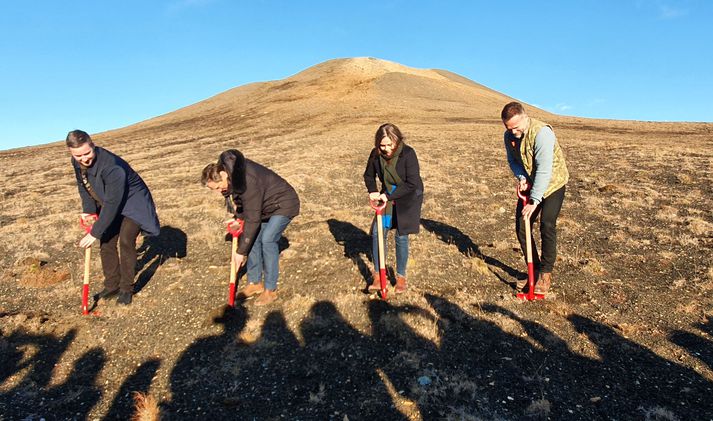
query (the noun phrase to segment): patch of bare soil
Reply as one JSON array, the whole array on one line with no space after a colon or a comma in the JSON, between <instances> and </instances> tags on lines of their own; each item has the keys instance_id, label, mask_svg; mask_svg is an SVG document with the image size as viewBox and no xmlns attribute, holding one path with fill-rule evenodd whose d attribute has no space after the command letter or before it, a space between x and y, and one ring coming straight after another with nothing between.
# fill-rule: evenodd
<instances>
[{"instance_id":1,"label":"patch of bare soil","mask_svg":"<svg viewBox=\"0 0 713 421\"><path fill-rule=\"evenodd\" d=\"M68 267L56 267L56 265L48 265L49 262L41 260L37 258L26 258L17 263L10 274L11 277L18 279L19 283L25 286L37 288L45 288L64 281L70 278L70 273Z\"/></svg>"},{"instance_id":2,"label":"patch of bare soil","mask_svg":"<svg viewBox=\"0 0 713 421\"><path fill-rule=\"evenodd\" d=\"M514 284L525 268L515 236L513 183L504 155L498 112L508 98L444 72L421 71L365 60L326 62L286 80L242 87L171 114L94 137L97 143L125 157L152 188L162 223L161 235L141 242L134 301L128 308L111 300L98 302L88 317L80 314L83 252L74 246L83 233L76 223L80 205L68 155L60 144L0 153L0 182L7 188L0 203L0 420L128 419L137 412L162 419L333 420L620 419L674 420L713 419L713 229L712 124L618 122L565 118L531 110L552 124L566 154L571 175L559 224L558 258L552 292L545 301L524 303L514 298ZM302 214L291 223L281 241L279 300L263 309L248 300L226 309L230 243L224 236L222 200L199 186L199 171L223 150L234 147L275 170L294 185L302 200ZM373 213L368 207L362 174L377 126L387 120L399 125L418 154L426 191L420 234L411 237L408 292L382 300L364 292L370 267L371 241L368 232ZM91 265L92 294L101 290L101 268L95 248ZM11 181L33 172L33 184L18 188ZM394 262L392 238L389 260Z\"/></svg>"}]
</instances>

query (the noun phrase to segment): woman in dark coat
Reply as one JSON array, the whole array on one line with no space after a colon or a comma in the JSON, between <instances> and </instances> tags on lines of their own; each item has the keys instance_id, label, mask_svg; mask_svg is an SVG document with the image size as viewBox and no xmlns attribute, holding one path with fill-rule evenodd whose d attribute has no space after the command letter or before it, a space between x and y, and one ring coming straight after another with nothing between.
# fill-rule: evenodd
<instances>
[{"instance_id":1,"label":"woman in dark coat","mask_svg":"<svg viewBox=\"0 0 713 421\"><path fill-rule=\"evenodd\" d=\"M246 158L238 150L228 150L221 153L218 163L205 166L202 175L202 183L212 190L221 192L225 196L227 209L235 218L244 220L244 229L239 241L237 253L232 256L238 269L244 264L247 255L247 285L240 293L246 297L260 294L255 305L269 304L277 298L277 283L279 272L279 251L278 242L283 232L292 219L299 214L300 202L295 189L285 180L269 169ZM264 274L264 286L262 280Z\"/></svg>"},{"instance_id":2,"label":"woman in dark coat","mask_svg":"<svg viewBox=\"0 0 713 421\"><path fill-rule=\"evenodd\" d=\"M396 275L395 292L400 293L407 289L406 273L408 257L409 234L415 234L419 232L424 187L420 175L419 165L415 150L404 143L404 137L395 125L387 123L379 127L375 135L375 146L369 157L364 175L364 179L370 201L388 202L383 219L385 243L390 229L395 227ZM378 233L375 219L372 225L373 260L375 269L372 273L373 280L368 290L380 290L378 271L379 267L378 254ZM376 178L380 180L381 188L377 188Z\"/></svg>"}]
</instances>

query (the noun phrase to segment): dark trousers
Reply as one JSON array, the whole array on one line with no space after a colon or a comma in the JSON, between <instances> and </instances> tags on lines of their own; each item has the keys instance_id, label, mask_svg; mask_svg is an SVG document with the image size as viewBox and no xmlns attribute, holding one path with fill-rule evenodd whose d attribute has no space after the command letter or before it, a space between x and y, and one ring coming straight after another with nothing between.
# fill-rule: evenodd
<instances>
[{"instance_id":1,"label":"dark trousers","mask_svg":"<svg viewBox=\"0 0 713 421\"><path fill-rule=\"evenodd\" d=\"M108 290L114 290L118 288L123 292L132 292L137 260L136 242L139 232L139 226L130 218L119 216L104 234L100 241L100 253L103 271L105 279L104 284ZM117 241L119 246L117 251Z\"/></svg>"},{"instance_id":2,"label":"dark trousers","mask_svg":"<svg viewBox=\"0 0 713 421\"><path fill-rule=\"evenodd\" d=\"M533 213L530 220L531 229L539 214L540 218L540 230L542 250L542 254L541 259L538 254L533 235L532 246L533 261L535 269L539 272L548 273L552 272L555 264L557 253L557 239L556 224L565 196L565 185L542 200L542 201ZM526 228L522 221L522 203L519 199L516 209L516 232L524 255L526 258L526 238L525 234Z\"/></svg>"}]
</instances>

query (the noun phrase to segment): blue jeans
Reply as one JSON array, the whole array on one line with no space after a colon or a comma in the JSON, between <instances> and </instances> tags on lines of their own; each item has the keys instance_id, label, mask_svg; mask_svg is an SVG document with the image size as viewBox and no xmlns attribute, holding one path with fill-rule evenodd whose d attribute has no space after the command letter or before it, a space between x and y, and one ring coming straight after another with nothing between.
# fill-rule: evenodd
<instances>
[{"instance_id":1,"label":"blue jeans","mask_svg":"<svg viewBox=\"0 0 713 421\"><path fill-rule=\"evenodd\" d=\"M291 218L280 215L274 215L266 222L262 222L258 233L250 251L247 262L247 275L248 283L254 284L259 283L264 274L265 289L273 291L277 289L277 283L279 272L279 249L278 242L287 226L291 222Z\"/></svg>"},{"instance_id":2,"label":"blue jeans","mask_svg":"<svg viewBox=\"0 0 713 421\"><path fill-rule=\"evenodd\" d=\"M408 260L409 239L408 234L404 235L399 235L396 229L395 234L396 270L397 274L406 277L406 272ZM372 225L372 249L375 272L379 271L378 238L378 233L375 219ZM389 229L383 228L384 242L384 255L387 256L387 242Z\"/></svg>"}]
</instances>

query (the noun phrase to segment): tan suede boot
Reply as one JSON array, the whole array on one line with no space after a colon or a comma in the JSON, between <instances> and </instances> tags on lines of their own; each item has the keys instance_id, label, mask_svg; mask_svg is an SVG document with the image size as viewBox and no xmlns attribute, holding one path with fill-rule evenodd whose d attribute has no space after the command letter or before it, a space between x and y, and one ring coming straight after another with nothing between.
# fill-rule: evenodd
<instances>
[{"instance_id":1,"label":"tan suede boot","mask_svg":"<svg viewBox=\"0 0 713 421\"><path fill-rule=\"evenodd\" d=\"M535 294L546 295L551 287L551 273L540 273L539 278L535 286Z\"/></svg>"},{"instance_id":2,"label":"tan suede boot","mask_svg":"<svg viewBox=\"0 0 713 421\"><path fill-rule=\"evenodd\" d=\"M276 290L273 291L265 289L255 301L255 305L258 306L264 306L269 304L273 302L278 298Z\"/></svg>"},{"instance_id":3,"label":"tan suede boot","mask_svg":"<svg viewBox=\"0 0 713 421\"><path fill-rule=\"evenodd\" d=\"M238 293L238 297L244 299L249 298L255 295L260 294L264 291L264 286L263 282L253 284L249 283Z\"/></svg>"},{"instance_id":4,"label":"tan suede boot","mask_svg":"<svg viewBox=\"0 0 713 421\"><path fill-rule=\"evenodd\" d=\"M373 271L371 272L372 278L372 282L368 287L368 291L380 290L381 288L380 280L380 276L378 272Z\"/></svg>"},{"instance_id":5,"label":"tan suede boot","mask_svg":"<svg viewBox=\"0 0 713 421\"><path fill-rule=\"evenodd\" d=\"M394 289L397 294L405 292L408 289L407 282L406 278L398 274L396 274L396 284Z\"/></svg>"}]
</instances>

